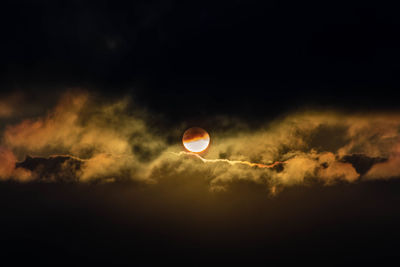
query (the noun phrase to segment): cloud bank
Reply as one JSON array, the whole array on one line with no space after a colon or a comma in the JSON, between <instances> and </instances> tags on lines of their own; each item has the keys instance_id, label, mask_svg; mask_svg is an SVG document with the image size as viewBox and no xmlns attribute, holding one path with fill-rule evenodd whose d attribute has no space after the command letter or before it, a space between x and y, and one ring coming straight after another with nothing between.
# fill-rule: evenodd
<instances>
[{"instance_id":1,"label":"cloud bank","mask_svg":"<svg viewBox=\"0 0 400 267\"><path fill-rule=\"evenodd\" d=\"M332 184L339 181L354 182L370 179L385 179L400 177L400 144L399 140L400 113L362 113L352 114L334 111L306 111L289 114L274 121L260 122L259 127L252 128L241 121L229 131L225 129L209 129L212 133L212 144L206 154L200 157L181 152L180 136L177 136L175 145L168 142L168 129L155 129L151 114L134 105L129 97L115 101L105 100L80 90L71 90L62 96L55 107L42 116L23 119L16 123L4 125L0 154L0 176L2 180L64 182L98 182L131 181L156 184L167 177L186 177L184 179L200 179L209 185L210 191L220 191L229 190L229 186L239 181L247 181L263 186L272 192L285 186L315 182L327 184ZM12 116L12 110L17 110L12 101L8 105L2 104L3 116ZM238 121L233 118L219 118L228 121ZM185 130L187 125L182 124L181 132ZM173 133L177 129L169 129Z\"/></svg>"}]
</instances>

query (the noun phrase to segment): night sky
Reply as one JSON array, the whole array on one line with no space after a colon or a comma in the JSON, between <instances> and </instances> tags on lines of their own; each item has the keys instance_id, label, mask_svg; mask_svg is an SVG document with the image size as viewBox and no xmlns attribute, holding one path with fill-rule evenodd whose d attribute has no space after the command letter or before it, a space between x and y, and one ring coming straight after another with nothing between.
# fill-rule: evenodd
<instances>
[{"instance_id":1,"label":"night sky","mask_svg":"<svg viewBox=\"0 0 400 267\"><path fill-rule=\"evenodd\" d=\"M145 265L175 263L229 264L280 263L342 264L352 262L384 262L396 259L398 248L400 213L400 128L400 108L397 90L400 86L400 18L397 7L374 1L288 1L71 1L3 1L0 5L0 239L2 261L11 263L90 264L104 263ZM181 137L186 128L203 127L211 136L210 148L198 158L182 153ZM272 168L253 167L244 162L263 164L280 163Z\"/></svg>"}]
</instances>

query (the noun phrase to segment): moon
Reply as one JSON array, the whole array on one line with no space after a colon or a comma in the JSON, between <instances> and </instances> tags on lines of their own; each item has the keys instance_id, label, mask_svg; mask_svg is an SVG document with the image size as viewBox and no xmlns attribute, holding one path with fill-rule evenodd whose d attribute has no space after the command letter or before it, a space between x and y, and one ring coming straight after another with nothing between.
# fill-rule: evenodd
<instances>
[{"instance_id":1,"label":"moon","mask_svg":"<svg viewBox=\"0 0 400 267\"><path fill-rule=\"evenodd\" d=\"M193 127L188 129L184 132L182 140L183 144L183 145L187 151L195 153L200 153L204 151L208 148L210 141L210 137L208 133L203 129L198 127Z\"/></svg>"}]
</instances>

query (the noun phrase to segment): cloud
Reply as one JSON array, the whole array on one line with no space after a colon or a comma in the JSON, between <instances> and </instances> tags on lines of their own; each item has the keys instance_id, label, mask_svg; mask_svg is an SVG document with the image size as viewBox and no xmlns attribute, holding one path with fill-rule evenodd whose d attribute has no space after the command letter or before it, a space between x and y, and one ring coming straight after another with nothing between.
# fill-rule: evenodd
<instances>
[{"instance_id":1,"label":"cloud","mask_svg":"<svg viewBox=\"0 0 400 267\"><path fill-rule=\"evenodd\" d=\"M176 177L196 177L206 183L211 191L225 191L239 181L247 181L264 187L275 192L281 187L308 183L315 181L329 185L339 181L352 182L372 178L376 179L400 176L399 140L400 114L393 113L353 114L331 111L310 111L293 113L273 121L263 122L255 129L234 118L218 118L222 125L230 125L232 121L238 127L224 127L212 129L212 143L206 154L201 157L183 153L178 136L176 144L169 144L167 130L155 128L152 114L135 105L130 98L111 101L94 96L84 91L72 90L65 93L54 108L41 116L24 119L18 123L5 126L2 144L4 148L2 154L1 177L21 177L16 180L32 180L89 182L96 181L126 181L133 180L148 183L155 183ZM27 155L34 155L37 159L27 158L18 164ZM29 175L17 174L25 169ZM180 130L171 129L172 133ZM44 173L43 168L50 171Z\"/></svg>"},{"instance_id":2,"label":"cloud","mask_svg":"<svg viewBox=\"0 0 400 267\"><path fill-rule=\"evenodd\" d=\"M400 177L400 143L393 147L392 152L389 157L387 161L379 162L372 166L372 168L366 173L365 177L369 179L384 179L391 178Z\"/></svg>"},{"instance_id":3,"label":"cloud","mask_svg":"<svg viewBox=\"0 0 400 267\"><path fill-rule=\"evenodd\" d=\"M33 177L32 173L28 170L24 168L16 168L16 160L17 162L15 155L9 150L4 148L0 148L0 180L7 180L11 179L23 182L29 181L33 179Z\"/></svg>"},{"instance_id":4,"label":"cloud","mask_svg":"<svg viewBox=\"0 0 400 267\"><path fill-rule=\"evenodd\" d=\"M316 181L326 184L333 184L338 181L354 182L367 177L366 173L373 170L383 164L392 164L393 168L385 168L394 177L399 176L400 172L397 163L398 158L393 156L389 159L388 163L381 163L390 155L392 147L398 143L399 137L398 131L400 124L399 116L395 114L375 114L371 115L357 114L346 114L338 112L319 112L315 111L292 114L278 120L261 125L259 129L250 129L239 131L228 136L222 134L220 139L217 130L213 137L213 143L204 159L199 160L184 153L179 155L180 159L171 159L170 155L161 157L149 168L157 171L152 174L159 177L168 172L179 174L183 173L199 175L205 178L209 183L211 190L227 190L231 184L244 180L253 182L274 190L278 187L308 183ZM262 164L267 166L276 162L285 162L280 167L271 169L259 168L255 163Z\"/></svg>"},{"instance_id":5,"label":"cloud","mask_svg":"<svg viewBox=\"0 0 400 267\"><path fill-rule=\"evenodd\" d=\"M150 132L142 118L129 114L129 103L128 99L108 103L96 102L94 98L90 98L88 93L79 91L70 91L63 95L57 106L42 117L24 120L15 125L10 125L6 127L3 138L3 144L14 152L21 160L27 155L32 155L46 157L56 154L66 154L78 157L84 161L80 170L80 180L85 181L102 177L110 178L110 176L125 176L129 173L130 177L141 179L139 175L133 175L134 171L140 169L140 165L154 157L165 146L162 140Z\"/></svg>"}]
</instances>

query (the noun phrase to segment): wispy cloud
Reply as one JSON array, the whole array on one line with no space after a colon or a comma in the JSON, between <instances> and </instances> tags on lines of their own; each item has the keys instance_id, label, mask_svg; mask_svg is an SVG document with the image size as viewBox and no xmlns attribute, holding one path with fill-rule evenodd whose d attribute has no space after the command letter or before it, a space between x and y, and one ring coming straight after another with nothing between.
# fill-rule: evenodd
<instances>
[{"instance_id":1,"label":"wispy cloud","mask_svg":"<svg viewBox=\"0 0 400 267\"><path fill-rule=\"evenodd\" d=\"M230 185L236 181L245 180L260 184L273 191L280 187L304 183L315 179L328 185L340 180L350 182L366 179L375 179L399 177L400 114L396 113L387 113L353 114L331 111L310 111L294 113L273 121L263 122L256 128L247 127L245 123L238 121L239 126L230 130L213 128L212 143L205 156L183 152L178 137L176 145L167 145L167 137L159 134L164 130L154 131L148 127L153 124L152 117L146 112L136 113L139 107L132 108L132 101L128 98L117 101L100 101L85 91L72 90L63 95L54 109L39 117L24 119L17 123L6 126L3 135L0 170L1 177L19 177L18 180L31 180L37 178L37 171L14 167L18 159L22 161L27 154L46 157L56 154L69 154L80 160L81 164L71 172L82 182L97 180L109 181L130 180L149 182L156 182L164 177L184 175L206 180L212 190L228 190ZM359 166L355 157L369 158L370 165ZM220 120L237 121L233 118L220 118ZM67 163L63 168L70 168Z\"/></svg>"}]
</instances>

